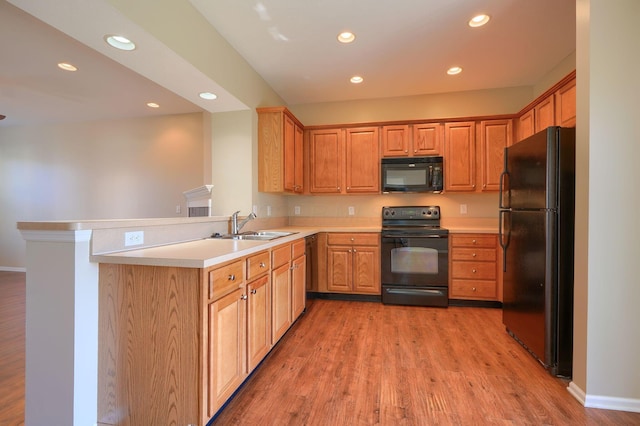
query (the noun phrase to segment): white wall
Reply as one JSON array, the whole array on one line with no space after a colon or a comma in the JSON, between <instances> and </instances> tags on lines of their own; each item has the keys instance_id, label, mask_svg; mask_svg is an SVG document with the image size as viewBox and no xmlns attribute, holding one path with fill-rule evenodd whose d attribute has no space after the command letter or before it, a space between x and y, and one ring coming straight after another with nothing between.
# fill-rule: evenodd
<instances>
[{"instance_id":1,"label":"white wall","mask_svg":"<svg viewBox=\"0 0 640 426\"><path fill-rule=\"evenodd\" d=\"M182 192L203 185L203 154L205 145L202 137L202 114L186 114L174 116L36 127L0 127L0 203L2 214L0 220L0 269L24 268L25 242L16 228L16 222L79 219L111 219L186 216L186 206ZM182 214L176 214L176 205L181 205Z\"/></svg>"},{"instance_id":2,"label":"white wall","mask_svg":"<svg viewBox=\"0 0 640 426\"><path fill-rule=\"evenodd\" d=\"M584 233L584 221L588 223L587 236L588 250L580 250L576 268L587 268L587 274L580 274L576 289L577 319L587 322L576 324L577 334L576 351L585 353L573 381L587 393L587 405L614 404L640 411L640 313L640 282L637 265L640 254L640 230L637 213L640 208L640 192L636 189L640 178L638 163L640 156L640 129L637 124L637 115L640 110L640 53L638 49L640 4L637 0L578 0L578 47L579 67L588 66L589 72L583 74L578 67L578 98L581 103L579 113L588 108L587 120L578 115L579 157L580 183L588 178L588 193L579 192L579 206L588 206L588 215L580 211L579 233Z\"/></svg>"}]
</instances>

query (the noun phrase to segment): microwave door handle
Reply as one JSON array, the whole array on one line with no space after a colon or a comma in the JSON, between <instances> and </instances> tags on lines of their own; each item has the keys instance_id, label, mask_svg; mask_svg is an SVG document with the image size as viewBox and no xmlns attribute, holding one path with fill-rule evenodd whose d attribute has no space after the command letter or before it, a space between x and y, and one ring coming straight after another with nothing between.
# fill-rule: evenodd
<instances>
[{"instance_id":1,"label":"microwave door handle","mask_svg":"<svg viewBox=\"0 0 640 426\"><path fill-rule=\"evenodd\" d=\"M433 166L431 165L429 165L428 174L428 186L433 187L434 181Z\"/></svg>"}]
</instances>

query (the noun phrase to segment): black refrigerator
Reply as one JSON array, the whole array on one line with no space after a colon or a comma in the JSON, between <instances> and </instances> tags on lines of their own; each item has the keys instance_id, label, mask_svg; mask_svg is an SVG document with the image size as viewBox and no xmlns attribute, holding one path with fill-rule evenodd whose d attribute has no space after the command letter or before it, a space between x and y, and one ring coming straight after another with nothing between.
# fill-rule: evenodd
<instances>
[{"instance_id":1,"label":"black refrigerator","mask_svg":"<svg viewBox=\"0 0 640 426\"><path fill-rule=\"evenodd\" d=\"M508 333L524 346L554 376L571 377L572 367L573 323L574 235L575 185L575 128L550 127L505 149L505 167L501 177L499 203L500 210L499 238L503 253L503 321Z\"/></svg>"}]
</instances>

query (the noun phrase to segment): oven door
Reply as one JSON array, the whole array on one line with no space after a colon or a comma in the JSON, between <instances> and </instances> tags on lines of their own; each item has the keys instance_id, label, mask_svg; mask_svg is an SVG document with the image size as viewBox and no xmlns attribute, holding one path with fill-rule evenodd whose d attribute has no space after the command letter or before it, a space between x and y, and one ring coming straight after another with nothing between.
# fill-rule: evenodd
<instances>
[{"instance_id":1,"label":"oven door","mask_svg":"<svg viewBox=\"0 0 640 426\"><path fill-rule=\"evenodd\" d=\"M421 234L407 235L400 235L386 234L383 230L381 253L382 303L427 306L448 306L448 235L426 235Z\"/></svg>"}]
</instances>

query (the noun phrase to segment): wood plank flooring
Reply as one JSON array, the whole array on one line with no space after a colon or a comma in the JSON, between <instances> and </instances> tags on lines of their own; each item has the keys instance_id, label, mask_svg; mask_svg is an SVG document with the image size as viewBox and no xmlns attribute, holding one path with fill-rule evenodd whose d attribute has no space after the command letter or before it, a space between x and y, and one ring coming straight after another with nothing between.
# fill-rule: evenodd
<instances>
[{"instance_id":1,"label":"wood plank flooring","mask_svg":"<svg viewBox=\"0 0 640 426\"><path fill-rule=\"evenodd\" d=\"M309 302L307 310L213 423L222 425L640 425L640 414L583 408L566 390L567 382L550 376L503 329L500 310L475 308L423 308L382 305L378 303L314 300ZM24 424L24 273L0 272L0 425L14 426Z\"/></svg>"},{"instance_id":2,"label":"wood plank flooring","mask_svg":"<svg viewBox=\"0 0 640 426\"><path fill-rule=\"evenodd\" d=\"M25 393L24 389L25 367L25 273L0 271L0 425L5 426L24 425L24 403Z\"/></svg>"},{"instance_id":3,"label":"wood plank flooring","mask_svg":"<svg viewBox=\"0 0 640 426\"><path fill-rule=\"evenodd\" d=\"M500 310L476 308L426 308L382 305L377 303L314 300L300 319L212 424L221 425L640 425L640 414L585 408L568 393L566 381L551 376L503 330Z\"/></svg>"}]
</instances>

